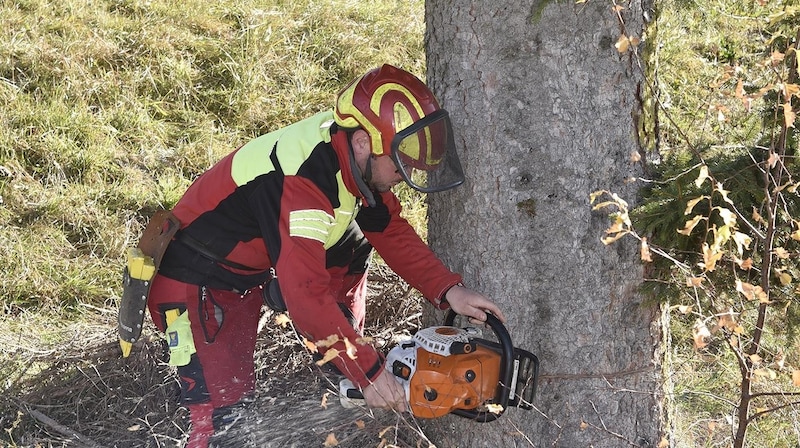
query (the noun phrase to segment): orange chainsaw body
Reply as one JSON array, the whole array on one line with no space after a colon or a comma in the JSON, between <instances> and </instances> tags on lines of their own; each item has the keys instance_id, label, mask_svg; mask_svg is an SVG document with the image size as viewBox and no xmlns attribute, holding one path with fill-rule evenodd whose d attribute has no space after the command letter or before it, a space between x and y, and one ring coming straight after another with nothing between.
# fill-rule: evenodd
<instances>
[{"instance_id":1,"label":"orange chainsaw body","mask_svg":"<svg viewBox=\"0 0 800 448\"><path fill-rule=\"evenodd\" d=\"M436 418L449 413L456 409L472 410L495 398L498 389L500 366L500 354L478 345L471 352L454 356L444 356L430 352L422 348L417 348L416 370L409 384L409 405L413 414L422 418Z\"/></svg>"},{"instance_id":2,"label":"orange chainsaw body","mask_svg":"<svg viewBox=\"0 0 800 448\"><path fill-rule=\"evenodd\" d=\"M404 390L411 413L418 418L437 418L450 413L484 423L496 420L508 406L531 410L538 376L538 359L532 353L513 347L510 336L500 320L488 313L487 324L493 331L498 342L480 338L481 330L473 327L459 328L452 326L454 314L451 310L443 326L430 327L419 330L411 339L401 342L387 353L385 367L400 383ZM343 380L339 385L343 405L349 407L352 399L363 399L363 394L353 386L349 380Z\"/></svg>"}]
</instances>

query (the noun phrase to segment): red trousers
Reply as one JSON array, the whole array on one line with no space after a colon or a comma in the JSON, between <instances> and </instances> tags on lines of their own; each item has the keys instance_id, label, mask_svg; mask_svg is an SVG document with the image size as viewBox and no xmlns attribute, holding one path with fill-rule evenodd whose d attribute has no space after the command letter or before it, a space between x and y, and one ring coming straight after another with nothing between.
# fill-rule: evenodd
<instances>
[{"instance_id":1,"label":"red trousers","mask_svg":"<svg viewBox=\"0 0 800 448\"><path fill-rule=\"evenodd\" d=\"M186 365L177 367L181 385L181 402L189 408L192 426L188 448L204 448L215 431L213 422L215 410L235 404L255 389L254 353L261 307L264 303L261 286L242 293L209 288L204 286L185 283L158 274L154 279L148 299L148 307L153 321L162 333L167 328L167 315L176 316L188 311L192 339L196 350ZM360 332L364 325L367 289L367 272L371 247L354 223L339 243L328 250L326 260L327 270L330 276L329 290L352 325Z\"/></svg>"},{"instance_id":2,"label":"red trousers","mask_svg":"<svg viewBox=\"0 0 800 448\"><path fill-rule=\"evenodd\" d=\"M247 394L255 389L254 352L261 307L264 303L260 287L249 290L243 294L184 283L157 274L154 280L148 300L149 311L156 326L164 333L167 325L167 311L177 309L179 314L188 311L193 341L197 352L191 356L190 364L176 368L181 379L181 402L188 406L196 404L209 403L216 409L237 403ZM366 272L355 274L348 273L346 268L328 268L332 276L330 288L344 312L358 330L363 329L365 313L366 285Z\"/></svg>"}]
</instances>

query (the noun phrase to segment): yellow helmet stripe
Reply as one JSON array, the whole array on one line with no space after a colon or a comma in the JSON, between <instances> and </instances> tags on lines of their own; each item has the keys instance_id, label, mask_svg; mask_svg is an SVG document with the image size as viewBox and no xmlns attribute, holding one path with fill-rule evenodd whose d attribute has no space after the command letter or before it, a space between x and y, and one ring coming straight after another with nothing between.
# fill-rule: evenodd
<instances>
[{"instance_id":1,"label":"yellow helmet stripe","mask_svg":"<svg viewBox=\"0 0 800 448\"><path fill-rule=\"evenodd\" d=\"M392 83L386 83L377 88L371 99L370 106L371 110L378 116L380 116L380 108L384 95L389 91L395 90L402 92L412 106L420 119L424 116L424 112L421 106L411 91L400 84ZM402 130L396 128L396 132Z\"/></svg>"}]
</instances>

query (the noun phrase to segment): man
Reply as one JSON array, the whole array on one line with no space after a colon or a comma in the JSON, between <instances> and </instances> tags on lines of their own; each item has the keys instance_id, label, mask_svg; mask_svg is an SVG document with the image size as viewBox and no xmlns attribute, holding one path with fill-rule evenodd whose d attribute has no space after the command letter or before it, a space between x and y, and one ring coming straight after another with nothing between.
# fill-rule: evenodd
<instances>
[{"instance_id":1,"label":"man","mask_svg":"<svg viewBox=\"0 0 800 448\"><path fill-rule=\"evenodd\" d=\"M461 286L462 277L448 270L400 215L401 207L391 188L404 180L420 191L433 192L458 186L464 180L454 148L449 119L428 88L412 74L386 64L363 75L340 92L333 111L324 112L257 138L230 154L196 180L172 211L181 226L164 254L147 301L154 323L169 336L172 365L177 365L182 387L182 400L191 414L190 447L205 447L214 432L214 419L254 390L253 356L260 309L265 300L273 309L287 310L300 334L314 342L335 335L339 341L332 347L345 354L345 339L357 349L356 356L339 356L331 362L362 391L368 406L407 410L402 386L383 367L383 356L368 344L358 343L365 319L366 273L373 246L390 267L435 305L484 322L488 311L505 320L497 305L482 295Z\"/></svg>"}]
</instances>

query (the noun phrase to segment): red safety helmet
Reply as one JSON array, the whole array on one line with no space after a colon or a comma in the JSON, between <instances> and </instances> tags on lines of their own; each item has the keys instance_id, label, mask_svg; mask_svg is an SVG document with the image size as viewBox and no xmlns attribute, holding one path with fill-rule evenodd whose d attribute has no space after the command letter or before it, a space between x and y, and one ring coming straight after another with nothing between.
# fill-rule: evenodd
<instances>
[{"instance_id":1,"label":"red safety helmet","mask_svg":"<svg viewBox=\"0 0 800 448\"><path fill-rule=\"evenodd\" d=\"M336 124L345 129L364 129L370 137L372 153L378 156L390 155L404 179L411 187L424 192L442 191L464 183L463 173L455 148L449 116L446 110L442 109L431 91L416 76L389 64L370 71L352 82L338 94L334 111ZM412 176L414 168L427 173Z\"/></svg>"}]
</instances>

